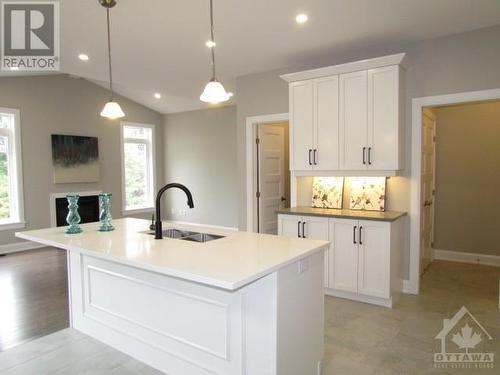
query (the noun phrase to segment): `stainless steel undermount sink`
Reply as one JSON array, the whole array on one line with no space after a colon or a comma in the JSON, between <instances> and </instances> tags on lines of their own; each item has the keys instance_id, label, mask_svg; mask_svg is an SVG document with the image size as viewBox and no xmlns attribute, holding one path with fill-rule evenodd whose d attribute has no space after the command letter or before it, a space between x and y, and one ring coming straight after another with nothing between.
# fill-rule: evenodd
<instances>
[{"instance_id":1,"label":"stainless steel undermount sink","mask_svg":"<svg viewBox=\"0 0 500 375\"><path fill-rule=\"evenodd\" d=\"M173 228L169 228L162 231L163 237L195 242L202 243L222 238L226 236L204 233L196 232L184 230L181 230ZM147 234L154 235L154 231L146 231Z\"/></svg>"}]
</instances>

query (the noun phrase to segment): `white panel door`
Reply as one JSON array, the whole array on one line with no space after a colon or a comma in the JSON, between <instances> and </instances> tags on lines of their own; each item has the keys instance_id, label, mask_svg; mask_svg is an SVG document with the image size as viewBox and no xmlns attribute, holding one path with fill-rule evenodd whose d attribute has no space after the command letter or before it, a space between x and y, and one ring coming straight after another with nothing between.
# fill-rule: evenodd
<instances>
[{"instance_id":1,"label":"white panel door","mask_svg":"<svg viewBox=\"0 0 500 375\"><path fill-rule=\"evenodd\" d=\"M358 231L359 226L357 220L352 220L330 219L330 237L333 241L333 255L329 260L329 284L330 288L357 293L358 287Z\"/></svg>"},{"instance_id":2,"label":"white panel door","mask_svg":"<svg viewBox=\"0 0 500 375\"><path fill-rule=\"evenodd\" d=\"M303 235L307 238L316 240L320 240L329 241L329 224L328 218L321 217L317 217L303 216L302 219L304 223L304 230ZM325 252L324 265L324 285L326 288L329 284L329 272L328 267L330 251Z\"/></svg>"},{"instance_id":3,"label":"white panel door","mask_svg":"<svg viewBox=\"0 0 500 375\"><path fill-rule=\"evenodd\" d=\"M390 66L386 67L368 70L368 142L367 157L368 169L375 170L396 170L400 168L399 163L399 66Z\"/></svg>"},{"instance_id":4,"label":"white panel door","mask_svg":"<svg viewBox=\"0 0 500 375\"><path fill-rule=\"evenodd\" d=\"M309 81L292 82L289 87L289 99L291 135L292 135L291 146L291 164L293 170L312 170L313 131L313 80Z\"/></svg>"},{"instance_id":5,"label":"white panel door","mask_svg":"<svg viewBox=\"0 0 500 375\"><path fill-rule=\"evenodd\" d=\"M352 73L340 75L340 79L339 83L340 91L339 95L340 133L341 147L340 151L341 161L341 168L345 170L366 170L367 130L367 71L361 71Z\"/></svg>"},{"instance_id":6,"label":"white panel door","mask_svg":"<svg viewBox=\"0 0 500 375\"><path fill-rule=\"evenodd\" d=\"M435 173L435 150L436 144L435 140L436 130L436 117L430 109L424 109L422 119L422 149L421 187L421 234L421 243L420 274L424 274L432 259L431 252L433 239L434 205Z\"/></svg>"},{"instance_id":7,"label":"white panel door","mask_svg":"<svg viewBox=\"0 0 500 375\"><path fill-rule=\"evenodd\" d=\"M278 216L276 212L281 206L285 199L285 166L284 129L280 126L263 124L258 126L258 137L259 141L258 158L259 162L258 169L258 191L261 193L258 199L259 209L259 233L274 234L278 234Z\"/></svg>"},{"instance_id":8,"label":"white panel door","mask_svg":"<svg viewBox=\"0 0 500 375\"><path fill-rule=\"evenodd\" d=\"M284 236L293 237L299 237L299 234L302 229L300 223L301 225L302 220L301 216L289 215L279 215L279 234Z\"/></svg>"},{"instance_id":9,"label":"white panel door","mask_svg":"<svg viewBox=\"0 0 500 375\"><path fill-rule=\"evenodd\" d=\"M313 162L315 170L337 170L339 166L339 80L338 76L333 76L314 80L314 131L315 147L313 151Z\"/></svg>"},{"instance_id":10,"label":"white panel door","mask_svg":"<svg viewBox=\"0 0 500 375\"><path fill-rule=\"evenodd\" d=\"M390 223L386 222L368 221L359 221L359 254L358 293L383 298L390 298Z\"/></svg>"}]
</instances>

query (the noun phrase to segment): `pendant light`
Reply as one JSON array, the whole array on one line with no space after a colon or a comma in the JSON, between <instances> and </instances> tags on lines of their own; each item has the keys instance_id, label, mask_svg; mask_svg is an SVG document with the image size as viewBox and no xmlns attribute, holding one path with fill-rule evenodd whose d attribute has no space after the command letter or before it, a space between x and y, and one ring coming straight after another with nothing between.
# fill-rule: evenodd
<instances>
[{"instance_id":1,"label":"pendant light","mask_svg":"<svg viewBox=\"0 0 500 375\"><path fill-rule=\"evenodd\" d=\"M111 119L116 119L121 118L125 116L125 114L118 103L114 101L114 96L112 76L111 48L110 33L110 15L109 13L110 9L116 5L116 0L99 0L100 4L106 9L107 21L107 32L108 52L109 74L110 96L110 101L106 103L103 109L100 114L103 118L104 117Z\"/></svg>"},{"instance_id":2,"label":"pendant light","mask_svg":"<svg viewBox=\"0 0 500 375\"><path fill-rule=\"evenodd\" d=\"M213 0L209 0L210 4L210 14L211 36L211 48L212 78L205 87L203 92L200 97L201 101L214 104L220 103L229 100L230 96L225 90L222 84L216 79L215 60L215 47L214 28L213 5Z\"/></svg>"}]
</instances>

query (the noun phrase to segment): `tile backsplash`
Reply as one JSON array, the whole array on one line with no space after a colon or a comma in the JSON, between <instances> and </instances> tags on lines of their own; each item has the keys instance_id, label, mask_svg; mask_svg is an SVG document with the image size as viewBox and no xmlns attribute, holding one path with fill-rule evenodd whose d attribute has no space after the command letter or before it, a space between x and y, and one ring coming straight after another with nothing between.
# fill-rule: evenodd
<instances>
[{"instance_id":1,"label":"tile backsplash","mask_svg":"<svg viewBox=\"0 0 500 375\"><path fill-rule=\"evenodd\" d=\"M350 193L349 200L349 208L358 210L385 211L386 191L386 177L349 177L345 179L348 181Z\"/></svg>"},{"instance_id":2,"label":"tile backsplash","mask_svg":"<svg viewBox=\"0 0 500 375\"><path fill-rule=\"evenodd\" d=\"M313 177L302 180L301 190L309 191L309 197L312 197L312 207L327 208L345 208L361 210L384 211L386 206L386 177Z\"/></svg>"},{"instance_id":3,"label":"tile backsplash","mask_svg":"<svg viewBox=\"0 0 500 375\"><path fill-rule=\"evenodd\" d=\"M342 208L343 195L344 179L343 177L313 177L312 186L312 207L327 208Z\"/></svg>"}]
</instances>

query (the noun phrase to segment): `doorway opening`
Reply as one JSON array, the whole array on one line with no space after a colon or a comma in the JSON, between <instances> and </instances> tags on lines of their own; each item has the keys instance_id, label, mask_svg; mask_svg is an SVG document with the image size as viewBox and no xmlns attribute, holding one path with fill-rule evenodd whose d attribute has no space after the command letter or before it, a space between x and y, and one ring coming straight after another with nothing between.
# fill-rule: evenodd
<instances>
[{"instance_id":1,"label":"doorway opening","mask_svg":"<svg viewBox=\"0 0 500 375\"><path fill-rule=\"evenodd\" d=\"M277 234L278 230L278 217L277 210L290 206L290 179L289 156L289 137L288 114L273 115L259 116L247 118L246 140L247 144L247 230L260 233Z\"/></svg>"},{"instance_id":2,"label":"doorway opening","mask_svg":"<svg viewBox=\"0 0 500 375\"><path fill-rule=\"evenodd\" d=\"M413 99L412 112L412 143L410 237L410 279L404 288L407 292L418 294L422 281L433 267L433 260L500 266L499 248L490 242L495 238L491 229L499 226L496 216L486 219L485 215L491 214L500 202L494 203L500 183L497 179L498 163L500 159L500 150L494 140L500 136L500 89L471 92Z\"/></svg>"}]
</instances>

